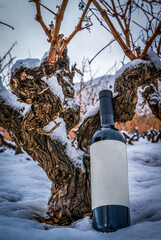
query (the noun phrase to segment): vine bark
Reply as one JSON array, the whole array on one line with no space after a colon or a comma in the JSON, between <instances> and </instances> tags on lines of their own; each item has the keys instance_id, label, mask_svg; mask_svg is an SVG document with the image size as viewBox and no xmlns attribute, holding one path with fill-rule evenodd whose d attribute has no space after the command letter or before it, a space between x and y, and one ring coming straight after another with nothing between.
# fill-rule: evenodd
<instances>
[{"instance_id":1,"label":"vine bark","mask_svg":"<svg viewBox=\"0 0 161 240\"><path fill-rule=\"evenodd\" d=\"M8 131L12 131L15 138L20 145L38 164L45 172L52 183L51 194L48 204L48 212L49 218L54 224L61 225L68 225L91 212L90 187L90 165L89 152L90 140L95 131L99 128L99 113L98 109L94 113L84 118L77 132L77 137L74 141L69 138L68 133L73 127L79 123L80 117L80 109L74 98L73 78L74 74L69 67L69 61L66 48L62 56L54 66L45 60L39 67L33 68L29 68L22 66L16 69L12 74L10 82L11 91L10 95L15 94L20 102L24 102L31 105L30 109L25 115L10 102L4 95L4 87L0 87L0 125ZM120 122L124 122L133 118L137 102L137 90L139 86L145 86L151 84L156 84L156 79L161 76L161 69L156 68L155 64L148 60L138 62L132 65L128 64L116 75L115 90L118 94L114 101L114 107L115 121ZM65 141L60 137L54 137L51 132L58 128L62 128L64 137L66 135ZM60 87L57 93L50 84L51 79ZM52 122L54 127L48 132L43 128ZM73 161L71 151L74 151L75 157L75 161ZM62 90L63 98L59 95ZM160 111L160 106L157 102L159 111ZM155 110L157 117L160 117ZM75 162L79 163L78 167Z\"/></svg>"}]
</instances>

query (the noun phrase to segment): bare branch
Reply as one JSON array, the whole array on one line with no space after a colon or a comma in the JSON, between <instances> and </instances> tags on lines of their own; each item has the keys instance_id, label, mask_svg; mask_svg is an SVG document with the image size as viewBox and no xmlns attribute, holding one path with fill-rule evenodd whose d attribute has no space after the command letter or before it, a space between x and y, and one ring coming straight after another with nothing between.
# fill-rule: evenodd
<instances>
[{"instance_id":1,"label":"bare branch","mask_svg":"<svg viewBox=\"0 0 161 240\"><path fill-rule=\"evenodd\" d=\"M81 71L81 70L75 67L72 68L76 71L76 72L82 76L84 76L84 75Z\"/></svg>"},{"instance_id":2,"label":"bare branch","mask_svg":"<svg viewBox=\"0 0 161 240\"><path fill-rule=\"evenodd\" d=\"M0 59L0 63L2 63L7 56L8 55L9 55L11 51L17 43L17 42L13 43L12 45L5 55Z\"/></svg>"},{"instance_id":3,"label":"bare branch","mask_svg":"<svg viewBox=\"0 0 161 240\"><path fill-rule=\"evenodd\" d=\"M112 39L109 43L98 52L89 62L90 65L91 63L101 52L115 41L116 41L116 39Z\"/></svg>"},{"instance_id":4,"label":"bare branch","mask_svg":"<svg viewBox=\"0 0 161 240\"><path fill-rule=\"evenodd\" d=\"M131 4L131 0L129 0L126 5L126 6L125 10L123 14L123 19L125 17L128 10L128 8Z\"/></svg>"},{"instance_id":5,"label":"bare branch","mask_svg":"<svg viewBox=\"0 0 161 240\"><path fill-rule=\"evenodd\" d=\"M113 13L109 11L112 10L110 11L114 11L114 9L110 6L111 5L107 3L109 2L102 0L99 1L105 6L106 5L109 12L112 14ZM109 9L110 9L111 10L109 10Z\"/></svg>"},{"instance_id":6,"label":"bare branch","mask_svg":"<svg viewBox=\"0 0 161 240\"><path fill-rule=\"evenodd\" d=\"M0 21L0 24L2 24L9 27L13 30L15 30L13 29L15 28L10 25Z\"/></svg>"},{"instance_id":7,"label":"bare branch","mask_svg":"<svg viewBox=\"0 0 161 240\"><path fill-rule=\"evenodd\" d=\"M0 69L0 73L2 73L6 68L6 67L10 66L13 62L13 60L17 57L11 57L9 61L2 67Z\"/></svg>"},{"instance_id":8,"label":"bare branch","mask_svg":"<svg viewBox=\"0 0 161 240\"><path fill-rule=\"evenodd\" d=\"M55 62L55 59L57 47L58 39L61 25L64 15L68 1L69 0L63 0L63 1L60 8L58 13L56 17L55 27L54 30L53 37L52 37L50 49L48 59L47 57L47 61L51 62Z\"/></svg>"},{"instance_id":9,"label":"bare branch","mask_svg":"<svg viewBox=\"0 0 161 240\"><path fill-rule=\"evenodd\" d=\"M110 5L111 4L109 4L105 1L104 0L100 0L100 1L106 9L108 13L112 16L113 16L113 11L114 11Z\"/></svg>"},{"instance_id":10,"label":"bare branch","mask_svg":"<svg viewBox=\"0 0 161 240\"><path fill-rule=\"evenodd\" d=\"M141 28L145 31L146 31L148 30L133 20L132 21L132 22Z\"/></svg>"},{"instance_id":11,"label":"bare branch","mask_svg":"<svg viewBox=\"0 0 161 240\"><path fill-rule=\"evenodd\" d=\"M147 52L149 48L152 44L152 43L156 37L156 36L160 34L161 28L161 19L155 31L151 37L146 43L146 45L140 57L142 59L145 57Z\"/></svg>"},{"instance_id":12,"label":"bare branch","mask_svg":"<svg viewBox=\"0 0 161 240\"><path fill-rule=\"evenodd\" d=\"M123 10L122 6L120 2L120 0L117 0L119 5L119 7L121 10L121 11L123 15Z\"/></svg>"},{"instance_id":13,"label":"bare branch","mask_svg":"<svg viewBox=\"0 0 161 240\"><path fill-rule=\"evenodd\" d=\"M129 24L127 24L125 16L128 9L129 5L131 2L132 1L128 1L125 11L122 17L124 21L125 27L125 29L120 19L119 18L115 5L113 0L111 0L113 6L114 12L114 16L117 20L124 34L126 41L126 45L127 43L128 47L130 46L129 37L129 27L130 21Z\"/></svg>"},{"instance_id":14,"label":"bare branch","mask_svg":"<svg viewBox=\"0 0 161 240\"><path fill-rule=\"evenodd\" d=\"M100 25L106 29L106 30L112 34L110 30L105 26L99 18L90 7L89 9L100 23Z\"/></svg>"},{"instance_id":15,"label":"bare branch","mask_svg":"<svg viewBox=\"0 0 161 240\"><path fill-rule=\"evenodd\" d=\"M75 35L80 31L84 29L82 26L82 23L84 18L86 14L88 9L89 9L90 4L92 1L93 0L88 0L88 2L85 8L85 10L84 10L82 15L76 27L75 28L75 29L68 38L64 40L61 48L59 54L59 56L61 56L63 51L68 44Z\"/></svg>"},{"instance_id":16,"label":"bare branch","mask_svg":"<svg viewBox=\"0 0 161 240\"><path fill-rule=\"evenodd\" d=\"M108 1L101 1L101 2L105 7L108 12L109 12L109 8L111 9L112 13L111 12L112 17L116 18L117 21L125 37L126 43L129 48L130 46L130 32L129 28L131 17L131 13L132 7L131 0L128 0L126 5L125 5L126 7L124 13L122 12L122 14L118 13L117 9L116 8L116 2L115 4L114 0L111 0L111 3L113 8L111 8L111 6L106 2ZM119 10L120 8L123 11L123 10L122 6L119 6ZM126 15L128 11L128 18L127 19ZM124 23L124 27L122 21L120 20L122 19ZM129 9L129 13L128 10L128 8Z\"/></svg>"},{"instance_id":17,"label":"bare branch","mask_svg":"<svg viewBox=\"0 0 161 240\"><path fill-rule=\"evenodd\" d=\"M159 56L161 49L161 37L160 37L157 49L157 55Z\"/></svg>"},{"instance_id":18,"label":"bare branch","mask_svg":"<svg viewBox=\"0 0 161 240\"><path fill-rule=\"evenodd\" d=\"M48 41L50 42L52 37L50 32L46 25L45 24L42 18L40 7L40 0L34 0L30 2L34 2L36 6L37 13L36 14L35 20L38 21L43 29L49 40Z\"/></svg>"},{"instance_id":19,"label":"bare branch","mask_svg":"<svg viewBox=\"0 0 161 240\"><path fill-rule=\"evenodd\" d=\"M42 3L38 2L38 4L40 5L50 12L56 16L56 15L52 10L48 8L44 5ZM31 0L28 2L37 2L36 0Z\"/></svg>"},{"instance_id":20,"label":"bare branch","mask_svg":"<svg viewBox=\"0 0 161 240\"><path fill-rule=\"evenodd\" d=\"M142 10L148 19L148 14L154 18L159 21L159 18L154 16L155 15L151 13L144 8L142 8L138 3L137 5L136 1L133 1L133 4L138 8Z\"/></svg>"},{"instance_id":21,"label":"bare branch","mask_svg":"<svg viewBox=\"0 0 161 240\"><path fill-rule=\"evenodd\" d=\"M117 41L123 50L127 57L131 60L137 59L136 58L136 57L124 42L111 21L108 16L105 10L100 6L96 0L93 0L93 3L96 7L100 13L102 17L103 17L111 31L114 37Z\"/></svg>"}]
</instances>

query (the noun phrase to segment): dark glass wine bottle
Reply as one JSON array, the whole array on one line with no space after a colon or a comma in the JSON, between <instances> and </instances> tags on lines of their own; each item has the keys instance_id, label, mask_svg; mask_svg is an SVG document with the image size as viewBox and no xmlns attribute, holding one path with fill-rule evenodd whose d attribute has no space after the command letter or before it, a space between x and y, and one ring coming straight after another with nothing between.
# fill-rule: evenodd
<instances>
[{"instance_id":1,"label":"dark glass wine bottle","mask_svg":"<svg viewBox=\"0 0 161 240\"><path fill-rule=\"evenodd\" d=\"M125 140L123 134L117 129L114 126L113 108L112 101L112 92L109 90L103 90L99 93L100 103L100 117L101 129L99 130L93 135L90 148L91 176L91 193L92 205L93 217L92 222L93 228L99 231L106 232L112 232L130 225L129 195L128 184L128 171Z\"/></svg>"}]
</instances>

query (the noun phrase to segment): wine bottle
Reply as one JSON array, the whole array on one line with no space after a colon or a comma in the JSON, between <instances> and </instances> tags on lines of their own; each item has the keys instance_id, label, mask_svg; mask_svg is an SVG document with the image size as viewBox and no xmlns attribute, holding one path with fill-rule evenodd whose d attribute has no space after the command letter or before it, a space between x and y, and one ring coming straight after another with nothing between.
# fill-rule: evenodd
<instances>
[{"instance_id":1,"label":"wine bottle","mask_svg":"<svg viewBox=\"0 0 161 240\"><path fill-rule=\"evenodd\" d=\"M93 136L91 141L90 152L91 176L91 190L92 210L93 214L92 223L93 228L99 231L106 232L112 232L130 225L129 195L128 182L128 170L126 152L126 146L124 137L122 133L117 129L114 126L113 108L112 101L112 92L109 90L103 90L99 93L100 105L100 117L101 129L96 132Z\"/></svg>"}]
</instances>

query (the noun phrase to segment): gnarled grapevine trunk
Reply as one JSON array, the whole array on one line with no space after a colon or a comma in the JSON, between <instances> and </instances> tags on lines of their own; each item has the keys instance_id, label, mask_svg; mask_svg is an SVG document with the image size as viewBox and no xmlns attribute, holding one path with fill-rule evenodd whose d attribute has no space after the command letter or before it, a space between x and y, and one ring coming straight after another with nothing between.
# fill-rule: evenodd
<instances>
[{"instance_id":1,"label":"gnarled grapevine trunk","mask_svg":"<svg viewBox=\"0 0 161 240\"><path fill-rule=\"evenodd\" d=\"M71 140L68 135L71 128L78 124L80 119L79 115L80 111L78 104L74 101L73 74L69 68L69 61L67 55L67 50L64 50L62 59L61 57L54 66L45 61L38 67L32 68L23 66L22 60L22 66L16 69L12 74L10 85L13 94L10 93L6 98L5 93L5 88L1 86L0 91L0 126L12 132L17 141L20 145L38 164L46 173L52 183L51 194L48 205L48 213L54 224L67 225L83 216L91 211L90 190L90 169L89 148L90 140L93 134L99 127L99 118L98 107L90 114L86 115L79 128L77 134L77 139ZM155 84L155 80L161 75L161 71L151 61L141 61L133 65L128 65L116 76L115 89L118 93L117 97L114 100L114 105L115 121L124 122L133 118L137 101L137 87L148 85L151 83ZM22 114L21 108L23 108L25 103L32 105L26 114ZM14 93L17 96L19 101L24 103L19 103L19 109L12 101ZM157 105L160 110L159 99Z\"/></svg>"}]
</instances>

